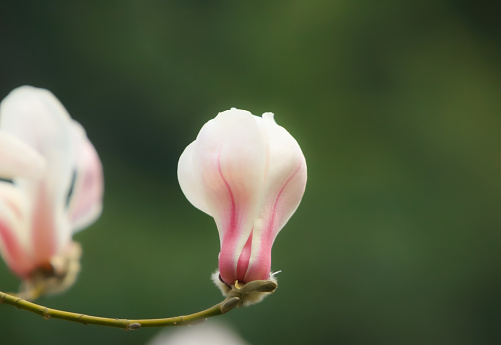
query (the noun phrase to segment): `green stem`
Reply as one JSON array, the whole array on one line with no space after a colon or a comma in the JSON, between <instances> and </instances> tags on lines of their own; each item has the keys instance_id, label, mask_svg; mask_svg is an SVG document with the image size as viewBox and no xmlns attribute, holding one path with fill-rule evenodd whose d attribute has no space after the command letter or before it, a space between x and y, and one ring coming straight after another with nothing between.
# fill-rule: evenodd
<instances>
[{"instance_id":1,"label":"green stem","mask_svg":"<svg viewBox=\"0 0 501 345\"><path fill-rule=\"evenodd\" d=\"M238 306L244 305L242 303L248 295L255 293L271 293L276 289L277 283L270 281L253 281L242 287L233 287L225 300L209 308L202 311L187 315L167 318L153 319L124 319L108 318L93 316L77 313L58 310L39 305L28 301L20 297L5 293L0 291L0 303L7 304L35 313L47 319L55 318L79 323L112 327L128 330L135 330L144 327L180 326L192 324L202 321L210 317L221 315L228 312Z\"/></svg>"},{"instance_id":2,"label":"green stem","mask_svg":"<svg viewBox=\"0 0 501 345\"><path fill-rule=\"evenodd\" d=\"M195 323L210 317L217 316L225 313L237 306L240 301L239 297L230 297L219 303L205 310L195 313L183 316L155 319L120 319L99 317L76 313L58 310L39 305L9 294L0 291L0 303L8 304L34 313L40 315L46 319L53 318L76 322L87 325L96 325L120 328L127 330L134 330L143 327L181 326Z\"/></svg>"}]
</instances>

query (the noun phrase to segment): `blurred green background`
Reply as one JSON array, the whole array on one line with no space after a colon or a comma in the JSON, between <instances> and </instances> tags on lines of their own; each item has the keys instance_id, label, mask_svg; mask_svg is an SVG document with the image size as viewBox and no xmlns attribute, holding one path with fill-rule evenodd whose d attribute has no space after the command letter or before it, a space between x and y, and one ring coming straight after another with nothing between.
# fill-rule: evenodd
<instances>
[{"instance_id":1,"label":"blurred green background","mask_svg":"<svg viewBox=\"0 0 501 345\"><path fill-rule=\"evenodd\" d=\"M94 315L124 318L166 317L194 312L219 302L222 298L208 278L217 265L219 241L213 220L190 205L181 192L176 177L177 158L207 120L233 106L259 114L268 110L298 140L307 159L309 178L302 204L277 239L273 253L273 270L281 269L278 292L255 307L236 310L219 318L233 325L251 344L499 344L501 340L501 61L501 24L497 2L479 1L192 1L32 1L0 1L0 98L23 83L50 89L85 128L101 157L105 171L106 188L103 214L98 222L75 237L84 246L83 269L76 285L67 294L37 300L43 305ZM131 332L50 320L7 306L0 306L0 344L144 344L159 331L154 328ZM19 283L2 262L0 266L1 290L14 291Z\"/></svg>"}]
</instances>

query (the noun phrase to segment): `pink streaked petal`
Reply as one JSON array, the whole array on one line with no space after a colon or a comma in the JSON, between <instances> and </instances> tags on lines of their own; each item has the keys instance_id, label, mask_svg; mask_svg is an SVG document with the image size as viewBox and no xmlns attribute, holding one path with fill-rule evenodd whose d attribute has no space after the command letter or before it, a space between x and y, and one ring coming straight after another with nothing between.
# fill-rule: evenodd
<instances>
[{"instance_id":1,"label":"pink streaked petal","mask_svg":"<svg viewBox=\"0 0 501 345\"><path fill-rule=\"evenodd\" d=\"M240 255L237 265L237 279L242 282L244 282L245 278L249 265L249 261L251 256L251 252L253 239L253 233L252 231Z\"/></svg>"},{"instance_id":2,"label":"pink streaked petal","mask_svg":"<svg viewBox=\"0 0 501 345\"><path fill-rule=\"evenodd\" d=\"M75 143L76 171L75 180L73 188L73 193L70 200L70 214L73 232L83 229L93 223L99 216L102 210L102 200L104 187L102 165L96 150L88 139L81 125L73 120L74 138Z\"/></svg>"},{"instance_id":3,"label":"pink streaked petal","mask_svg":"<svg viewBox=\"0 0 501 345\"><path fill-rule=\"evenodd\" d=\"M7 178L12 178L20 176L32 178L40 178L45 169L45 160L39 153L19 139L8 133L0 131L0 177Z\"/></svg>"},{"instance_id":4,"label":"pink streaked petal","mask_svg":"<svg viewBox=\"0 0 501 345\"><path fill-rule=\"evenodd\" d=\"M248 282L255 280L268 280L270 275L271 265L271 250L272 248L269 242L265 243L263 241L262 245L257 252L253 254L249 261L249 265L243 281Z\"/></svg>"},{"instance_id":5,"label":"pink streaked petal","mask_svg":"<svg viewBox=\"0 0 501 345\"><path fill-rule=\"evenodd\" d=\"M29 252L21 246L16 237L10 224L4 219L0 219L0 247L2 256L10 270L20 277L26 279L34 268L34 262L30 258Z\"/></svg>"},{"instance_id":6,"label":"pink streaked petal","mask_svg":"<svg viewBox=\"0 0 501 345\"><path fill-rule=\"evenodd\" d=\"M205 200L215 220L220 234L221 244L220 265L223 265L222 278L229 283L237 278L237 262L251 232L255 218L258 213L263 191L266 160L266 150L262 132L253 115L245 111L234 109L220 113L214 120L209 121L201 130L195 143L195 161L199 163ZM226 269L226 265L233 266Z\"/></svg>"},{"instance_id":7,"label":"pink streaked petal","mask_svg":"<svg viewBox=\"0 0 501 345\"><path fill-rule=\"evenodd\" d=\"M26 203L24 199L17 189L13 186L4 182L0 182L0 251L2 256L10 269L15 273L22 278L26 278L35 266L34 258L30 255L29 244L27 243L28 237L28 232L26 219L27 215Z\"/></svg>"},{"instance_id":8,"label":"pink streaked petal","mask_svg":"<svg viewBox=\"0 0 501 345\"><path fill-rule=\"evenodd\" d=\"M268 220L270 225L267 230L271 230L269 235L273 239L277 236L278 232L282 229L298 207L304 193L307 178L306 163L304 162L300 162L296 169L293 171L291 176L287 179L278 192L275 199L267 200L270 204L265 203L263 210L268 210L269 212L268 216L263 218Z\"/></svg>"},{"instance_id":9,"label":"pink streaked petal","mask_svg":"<svg viewBox=\"0 0 501 345\"><path fill-rule=\"evenodd\" d=\"M253 240L253 233L252 230L243 248L238 259L237 264L234 258L235 256L230 243L226 242L222 249L220 253L219 260L219 268L221 276L228 284L232 284L237 280L241 282L245 282L245 276L247 272L249 264L249 260L251 255L252 244ZM236 264L236 272L235 269L235 264Z\"/></svg>"},{"instance_id":10,"label":"pink streaked petal","mask_svg":"<svg viewBox=\"0 0 501 345\"><path fill-rule=\"evenodd\" d=\"M276 124L271 113L265 113L263 117L263 129L266 135L268 145L269 163L266 178L266 194L254 233L254 238L248 271L245 277L246 281L257 279L268 279L261 277L269 275L271 260L271 249L278 232L282 229L299 205L305 189L307 175L306 168L306 162L299 146L293 137L282 127Z\"/></svg>"},{"instance_id":11,"label":"pink streaked petal","mask_svg":"<svg viewBox=\"0 0 501 345\"><path fill-rule=\"evenodd\" d=\"M57 209L53 209L50 204L46 202L47 197L45 188L40 188L34 200L31 218L31 233L33 244L32 252L37 265L44 265L48 263L50 259L58 250L58 245L60 234L54 230L58 227L56 223L57 217L54 213L59 211Z\"/></svg>"},{"instance_id":12,"label":"pink streaked petal","mask_svg":"<svg viewBox=\"0 0 501 345\"><path fill-rule=\"evenodd\" d=\"M266 187L267 193L261 210L263 219L274 218L274 224L272 233L270 235L274 238L296 210L303 196L306 184L307 176L307 168L304 156L296 140L282 127L276 124L271 113L264 113L263 118L264 128L269 145L269 165L266 178Z\"/></svg>"},{"instance_id":13,"label":"pink streaked petal","mask_svg":"<svg viewBox=\"0 0 501 345\"><path fill-rule=\"evenodd\" d=\"M274 198L268 198L268 204L263 205L263 216L260 220L255 232L253 246L245 281L249 281L259 279L268 279L271 268L271 252L273 243L278 233L283 227L292 214L296 209L303 194L301 188L304 184L306 171L304 163L301 163L284 184L283 184Z\"/></svg>"}]
</instances>

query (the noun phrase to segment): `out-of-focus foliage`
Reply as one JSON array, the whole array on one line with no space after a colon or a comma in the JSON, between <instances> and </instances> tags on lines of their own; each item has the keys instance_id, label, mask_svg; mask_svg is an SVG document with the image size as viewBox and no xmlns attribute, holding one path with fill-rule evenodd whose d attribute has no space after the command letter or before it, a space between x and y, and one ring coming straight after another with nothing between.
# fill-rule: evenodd
<instances>
[{"instance_id":1,"label":"out-of-focus foliage","mask_svg":"<svg viewBox=\"0 0 501 345\"><path fill-rule=\"evenodd\" d=\"M177 185L176 170L178 156L208 119L233 106L258 114L273 110L277 122L289 130L301 145L308 163L309 180L303 203L276 240L273 253L273 270L282 269L276 294L259 305L223 316L252 344L498 344L501 338L501 135L501 27L495 2L478 1L273 1L266 2L133 0L127 1L0 1L0 97L23 83L50 89L85 128L100 154L105 170L106 190L103 216L94 226L76 236L84 248L83 269L78 283L64 295L38 300L45 305L88 314L123 318L160 317L193 312L220 301L219 293L208 278L217 265L218 236L212 220L188 204ZM129 332L50 320L6 306L0 308L1 344L144 344L157 330ZM0 264L1 290L16 290L16 279Z\"/></svg>"}]
</instances>

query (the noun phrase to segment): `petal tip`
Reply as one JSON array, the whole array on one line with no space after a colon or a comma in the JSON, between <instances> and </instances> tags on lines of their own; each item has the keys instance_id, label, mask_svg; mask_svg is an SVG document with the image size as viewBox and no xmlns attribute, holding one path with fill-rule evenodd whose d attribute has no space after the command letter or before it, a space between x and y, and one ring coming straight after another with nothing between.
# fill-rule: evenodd
<instances>
[{"instance_id":1,"label":"petal tip","mask_svg":"<svg viewBox=\"0 0 501 345\"><path fill-rule=\"evenodd\" d=\"M265 120L271 121L275 122L274 117L274 113L270 112L266 112L262 114L262 118Z\"/></svg>"}]
</instances>

